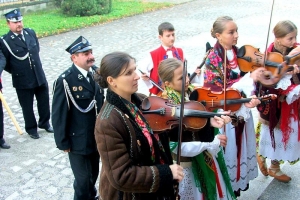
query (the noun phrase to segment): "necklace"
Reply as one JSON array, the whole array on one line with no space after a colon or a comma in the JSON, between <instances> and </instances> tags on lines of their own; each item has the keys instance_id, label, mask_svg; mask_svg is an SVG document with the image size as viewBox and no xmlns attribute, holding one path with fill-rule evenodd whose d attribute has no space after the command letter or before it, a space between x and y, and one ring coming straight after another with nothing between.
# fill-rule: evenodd
<instances>
[{"instance_id":1,"label":"necklace","mask_svg":"<svg viewBox=\"0 0 300 200\"><path fill-rule=\"evenodd\" d=\"M232 50L227 50L227 57L229 62L228 63L230 69L236 69L238 67L237 60L236 56L233 50L231 49Z\"/></svg>"}]
</instances>

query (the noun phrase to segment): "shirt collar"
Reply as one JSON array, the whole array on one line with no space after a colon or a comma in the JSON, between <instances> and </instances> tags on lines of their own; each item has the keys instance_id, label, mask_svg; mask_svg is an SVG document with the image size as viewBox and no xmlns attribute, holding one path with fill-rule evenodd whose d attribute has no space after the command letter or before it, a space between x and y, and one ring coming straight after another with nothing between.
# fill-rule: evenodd
<instances>
[{"instance_id":1,"label":"shirt collar","mask_svg":"<svg viewBox=\"0 0 300 200\"><path fill-rule=\"evenodd\" d=\"M87 77L87 73L89 72L84 69L80 67L75 64L74 64L76 68L80 71L85 78Z\"/></svg>"},{"instance_id":2,"label":"shirt collar","mask_svg":"<svg viewBox=\"0 0 300 200\"><path fill-rule=\"evenodd\" d=\"M15 36L18 36L20 34L13 32ZM23 29L21 33L24 37L23 31Z\"/></svg>"},{"instance_id":3,"label":"shirt collar","mask_svg":"<svg viewBox=\"0 0 300 200\"><path fill-rule=\"evenodd\" d=\"M167 49L170 49L174 47L169 47L162 45L162 46L167 52Z\"/></svg>"}]
</instances>

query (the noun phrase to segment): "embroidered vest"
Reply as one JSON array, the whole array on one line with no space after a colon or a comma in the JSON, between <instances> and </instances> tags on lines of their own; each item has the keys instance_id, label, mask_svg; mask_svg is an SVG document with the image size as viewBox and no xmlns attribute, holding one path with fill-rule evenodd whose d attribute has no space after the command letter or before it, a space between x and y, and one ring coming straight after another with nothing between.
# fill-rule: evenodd
<instances>
[{"instance_id":1,"label":"embroidered vest","mask_svg":"<svg viewBox=\"0 0 300 200\"><path fill-rule=\"evenodd\" d=\"M159 48L151 52L150 52L153 63L153 68L150 73L150 78L160 85L161 85L161 82L158 75L158 66L161 61L167 58L166 54L166 50L161 46ZM175 49L175 53L173 50L173 57L175 58L179 56L179 59L183 61L183 52L181 48L176 48L172 47ZM149 88L150 93L155 94L155 95L159 93L160 90L157 87L153 86L150 90ZM177 56L176 54L177 51Z\"/></svg>"}]
</instances>

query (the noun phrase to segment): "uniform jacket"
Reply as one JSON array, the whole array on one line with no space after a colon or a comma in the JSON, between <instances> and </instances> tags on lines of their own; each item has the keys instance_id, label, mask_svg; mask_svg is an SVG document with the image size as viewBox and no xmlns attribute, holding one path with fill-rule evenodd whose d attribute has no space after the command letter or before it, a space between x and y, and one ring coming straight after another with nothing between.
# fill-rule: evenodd
<instances>
[{"instance_id":1,"label":"uniform jacket","mask_svg":"<svg viewBox=\"0 0 300 200\"><path fill-rule=\"evenodd\" d=\"M6 59L3 54L1 48L0 49L0 91L2 88L2 81L1 76L5 66L6 66Z\"/></svg>"},{"instance_id":2,"label":"uniform jacket","mask_svg":"<svg viewBox=\"0 0 300 200\"><path fill-rule=\"evenodd\" d=\"M41 61L39 55L40 48L38 40L36 35L33 30L28 28L23 28L23 34L25 38L25 43L18 38L12 31L10 31L0 39L0 44L7 63L5 69L8 72L12 74L12 78L13 86L17 89L31 89L42 85L47 83L45 75L43 70ZM28 52L28 56L25 60L20 60L15 57L16 56L20 58L25 56ZM9 48L5 45L3 39L8 44ZM9 47L11 49L10 53Z\"/></svg>"},{"instance_id":3,"label":"uniform jacket","mask_svg":"<svg viewBox=\"0 0 300 200\"><path fill-rule=\"evenodd\" d=\"M71 93L77 105L83 109L86 109L94 98L95 97L97 108L97 114L100 110L104 100L104 93L102 88L100 88L98 84L95 84L95 90L93 90L92 86L77 68L73 65L60 76L54 84L54 92L52 104L52 125L53 123L55 141L58 149L62 150L66 150L70 148L72 153L78 153L76 154L86 155L91 153L97 151L94 133L94 129L96 117L96 112L94 107L88 113L84 113L77 109L65 91L63 80L67 81Z\"/></svg>"},{"instance_id":4,"label":"uniform jacket","mask_svg":"<svg viewBox=\"0 0 300 200\"><path fill-rule=\"evenodd\" d=\"M171 171L169 165L172 161L167 134L163 133L159 135L160 139L165 150L166 158L164 156L165 164L150 164L151 157L150 148L147 140L137 126L132 116L127 110L125 104L123 104L118 95L107 89L106 100L97 119L95 129L95 135L98 149L102 162L99 191L101 195L100 199L104 200L131 199L153 200L162 199L166 196L165 200L173 199L173 180ZM132 100L139 108L140 101L138 96L134 93Z\"/></svg>"}]
</instances>

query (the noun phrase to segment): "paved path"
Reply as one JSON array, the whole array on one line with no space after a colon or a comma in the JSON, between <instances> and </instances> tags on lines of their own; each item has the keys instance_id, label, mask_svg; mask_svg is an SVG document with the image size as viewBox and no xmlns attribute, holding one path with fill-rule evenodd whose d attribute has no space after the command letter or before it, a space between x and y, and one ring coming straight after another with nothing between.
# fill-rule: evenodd
<instances>
[{"instance_id":1,"label":"paved path","mask_svg":"<svg viewBox=\"0 0 300 200\"><path fill-rule=\"evenodd\" d=\"M157 27L161 22L169 21L176 27L176 46L183 48L188 60L188 68L190 72L201 63L204 54L206 41L214 44L214 40L210 35L210 30L213 22L218 16L227 15L232 16L238 25L240 36L238 45L249 44L260 48L264 51L266 41L271 5L271 1L253 0L199 0L195 1L185 0L165 0L177 3L185 2L185 3L166 9L122 19L105 24L73 31L40 39L41 50L40 54L49 84L51 100L52 98L52 86L55 79L66 69L71 65L70 56L64 49L70 45L79 35L83 35L92 42L95 55L97 59L96 64L99 65L101 58L107 53L118 50L125 51L134 56L138 61L144 58L147 52L160 44L157 35ZM28 134L18 135L14 126L5 112L5 138L12 148L8 150L0 149L0 199L6 200L19 199L43 199L68 200L73 198L73 177L67 155L56 149L52 134L39 130L41 138L37 140L31 139ZM291 19L295 24L300 25L299 10L300 2L292 0L281 1L277 0L274 5L273 18L271 28L278 20ZM5 72L3 76L4 88L4 95L20 126L24 131L24 122L21 109L15 91L12 87L10 75ZM250 186L250 190L244 193L240 199L257 199L268 185L278 187L270 178L265 178L260 175ZM285 184L283 192L300 186L296 174L293 174L293 181L289 184ZM146 92L145 87L141 81L139 89L140 92ZM299 164L290 168L294 172L299 169ZM260 199L272 199L268 196ZM274 38L270 33L270 39Z\"/></svg>"}]
</instances>

